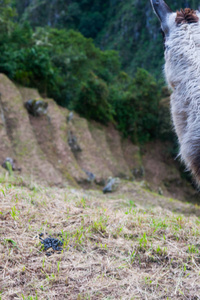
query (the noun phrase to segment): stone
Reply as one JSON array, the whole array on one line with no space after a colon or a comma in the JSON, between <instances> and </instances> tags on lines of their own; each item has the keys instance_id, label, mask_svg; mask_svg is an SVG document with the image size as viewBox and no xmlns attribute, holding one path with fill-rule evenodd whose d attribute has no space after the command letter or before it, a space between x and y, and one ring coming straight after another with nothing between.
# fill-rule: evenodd
<instances>
[{"instance_id":1,"label":"stone","mask_svg":"<svg viewBox=\"0 0 200 300\"><path fill-rule=\"evenodd\" d=\"M82 150L79 145L77 141L77 139L75 135L74 135L72 131L69 131L68 138L68 143L70 147L72 152L76 152L74 153L78 152L82 151Z\"/></svg>"},{"instance_id":2,"label":"stone","mask_svg":"<svg viewBox=\"0 0 200 300\"><path fill-rule=\"evenodd\" d=\"M134 168L132 172L132 173L134 177L134 178L139 179L143 178L145 174L145 171L143 167L141 166L142 167Z\"/></svg>"},{"instance_id":3,"label":"stone","mask_svg":"<svg viewBox=\"0 0 200 300\"><path fill-rule=\"evenodd\" d=\"M17 168L16 165L15 159L14 161L13 159L9 157L8 156L2 164L2 167L9 171L21 171L21 168Z\"/></svg>"},{"instance_id":4,"label":"stone","mask_svg":"<svg viewBox=\"0 0 200 300\"><path fill-rule=\"evenodd\" d=\"M158 194L162 196L163 195L163 191L161 187L159 187L158 190Z\"/></svg>"},{"instance_id":5,"label":"stone","mask_svg":"<svg viewBox=\"0 0 200 300\"><path fill-rule=\"evenodd\" d=\"M103 189L103 193L110 193L116 191L120 182L119 178L109 178L107 183L105 187Z\"/></svg>"},{"instance_id":6,"label":"stone","mask_svg":"<svg viewBox=\"0 0 200 300\"><path fill-rule=\"evenodd\" d=\"M83 170L86 174L88 177L89 178L87 178L89 182L94 182L94 181L96 177L93 173L83 169Z\"/></svg>"},{"instance_id":7,"label":"stone","mask_svg":"<svg viewBox=\"0 0 200 300\"><path fill-rule=\"evenodd\" d=\"M26 110L27 108L28 113L34 116L35 117L39 117L47 114L48 105L49 104L41 99L31 99L24 103Z\"/></svg>"},{"instance_id":8,"label":"stone","mask_svg":"<svg viewBox=\"0 0 200 300\"><path fill-rule=\"evenodd\" d=\"M70 112L67 118L67 123L71 122L72 121L74 117L74 113L72 112Z\"/></svg>"},{"instance_id":9,"label":"stone","mask_svg":"<svg viewBox=\"0 0 200 300\"><path fill-rule=\"evenodd\" d=\"M151 191L152 191L152 189L150 185L147 181L144 180L140 182L140 187L146 190Z\"/></svg>"}]
</instances>

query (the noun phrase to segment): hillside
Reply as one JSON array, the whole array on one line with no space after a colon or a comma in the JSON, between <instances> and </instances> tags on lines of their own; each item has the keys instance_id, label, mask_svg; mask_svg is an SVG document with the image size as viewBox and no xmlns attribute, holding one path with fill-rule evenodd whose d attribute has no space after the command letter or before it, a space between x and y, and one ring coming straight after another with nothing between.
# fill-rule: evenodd
<instances>
[{"instance_id":1,"label":"hillside","mask_svg":"<svg viewBox=\"0 0 200 300\"><path fill-rule=\"evenodd\" d=\"M156 192L160 192L167 196L170 196L181 199L198 201L198 195L189 182L182 179L178 166L166 151L170 145L166 142L161 143L160 141L147 143L146 146L141 148L135 145L129 140L122 137L112 124L105 126L99 123L90 120L90 122L74 113L70 121L69 119L70 113L67 109L60 107L51 99L43 99L35 89L21 87L17 86L8 79L5 75L0 74L0 91L1 95L0 106L1 110L0 127L0 137L1 141L0 156L1 165L7 157L13 158L16 162L17 167L21 169L21 175L34 181L50 185L64 186L69 183L75 186L80 184L86 187L103 187L109 177L118 177L132 181L135 180L141 181L146 188ZM38 117L29 114L23 103L31 99L38 99L48 104L47 114ZM91 172L94 177L91 181L89 177Z\"/></svg>"},{"instance_id":2,"label":"hillside","mask_svg":"<svg viewBox=\"0 0 200 300\"><path fill-rule=\"evenodd\" d=\"M67 29L72 28L81 32L84 36L93 38L96 44L102 49L114 49L119 51L123 67L130 74L134 74L137 67L142 67L154 74L159 80L164 81L160 75L163 62L163 47L162 36L159 29L160 25L153 13L150 5L150 1L144 0L130 0L126 1L114 0L98 0L94 1L90 0L72 1L37 0L29 1L16 0L16 4L21 21L29 21L33 27L41 26L42 27L47 26ZM177 1L168 0L167 2L174 11L188 6L194 9L198 9L200 3L195 0L194 1L176 0Z\"/></svg>"},{"instance_id":3,"label":"hillside","mask_svg":"<svg viewBox=\"0 0 200 300\"><path fill-rule=\"evenodd\" d=\"M29 300L44 299L75 299L128 299L198 299L200 291L199 266L199 224L200 208L191 204L185 204L175 199L162 197L145 190L137 183L131 183L123 182L118 191L109 196L93 190L87 191L67 186L63 189L46 187L32 182L25 187L20 185L21 179L0 176L0 196L1 200L0 217L0 288L0 300L23 299ZM44 249L39 236L44 240L49 237L62 241L61 250Z\"/></svg>"}]
</instances>

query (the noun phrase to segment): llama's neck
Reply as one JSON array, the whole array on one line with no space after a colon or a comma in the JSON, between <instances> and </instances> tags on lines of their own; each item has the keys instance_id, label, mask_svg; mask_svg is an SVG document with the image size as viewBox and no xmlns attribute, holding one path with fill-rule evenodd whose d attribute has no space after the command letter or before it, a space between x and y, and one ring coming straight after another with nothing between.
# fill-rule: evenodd
<instances>
[{"instance_id":1,"label":"llama's neck","mask_svg":"<svg viewBox=\"0 0 200 300\"><path fill-rule=\"evenodd\" d=\"M170 35L170 38L166 41L165 62L165 73L167 82L174 92L178 91L184 93L186 97L193 97L196 93L198 89L198 85L200 88L200 28L199 24L184 24L178 28L180 30L176 30L174 34Z\"/></svg>"},{"instance_id":2,"label":"llama's neck","mask_svg":"<svg viewBox=\"0 0 200 300\"><path fill-rule=\"evenodd\" d=\"M180 142L182 142L185 134L188 130L188 126L193 126L195 122L200 121L200 28L199 24L184 24L179 27L179 31L177 29L173 35L172 33L166 43L165 60L165 71L166 79L173 92L171 98L171 108L174 125Z\"/></svg>"}]
</instances>

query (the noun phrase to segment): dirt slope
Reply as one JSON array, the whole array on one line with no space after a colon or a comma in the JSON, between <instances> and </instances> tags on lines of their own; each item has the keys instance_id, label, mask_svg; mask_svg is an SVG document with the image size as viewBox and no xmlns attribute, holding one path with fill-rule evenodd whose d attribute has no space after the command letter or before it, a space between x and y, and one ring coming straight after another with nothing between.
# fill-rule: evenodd
<instances>
[{"instance_id":1,"label":"dirt slope","mask_svg":"<svg viewBox=\"0 0 200 300\"><path fill-rule=\"evenodd\" d=\"M108 177L115 176L122 176L128 178L132 177L131 171L126 162L122 151L120 134L112 127L108 128L96 123L90 124L84 119L75 114L72 121L67 122L69 110L58 107L52 99L45 99L48 103L48 116L36 117L29 115L24 107L24 102L30 99L42 98L38 92L34 89L15 86L3 73L0 77L1 107L1 124L0 131L2 143L0 157L1 163L8 156L14 157L22 169L23 174L30 174L36 179L42 179L48 183L53 184L64 184L66 181L82 183L87 182L88 177L84 171L93 173L97 184L105 184ZM76 153L72 151L68 143L70 134L75 137L81 150Z\"/></svg>"},{"instance_id":2,"label":"dirt slope","mask_svg":"<svg viewBox=\"0 0 200 300\"><path fill-rule=\"evenodd\" d=\"M62 178L60 174L53 167L47 159L46 160L45 154L41 149L38 144L26 110L24 107L21 95L19 91L16 87L6 76L1 74L0 81L1 105L5 121L4 126L4 131L6 131L7 135L5 139L2 137L3 144L7 144L6 143L8 139L11 147L8 152L1 152L1 162L8 156L13 153L15 158L20 166L23 168L23 173L31 176L40 178L40 180L46 180L50 183L59 184L62 182Z\"/></svg>"},{"instance_id":3,"label":"dirt slope","mask_svg":"<svg viewBox=\"0 0 200 300\"><path fill-rule=\"evenodd\" d=\"M109 177L119 177L131 180L148 181L147 184L152 191L161 192L165 195L188 200L199 198L193 188L186 183L181 177L177 167L173 160L166 156L166 145L160 142L156 142L146 145L141 155L140 148L127 139L123 139L118 131L111 124L107 127L95 122L89 122L75 113L69 122L68 118L70 112L66 109L60 107L51 99L44 99L48 104L48 108L47 115L40 117L34 117L28 114L24 106L25 101L38 98L42 99L37 90L18 86L11 82L5 75L0 74L0 138L1 142L0 153L0 163L3 163L6 157L12 156L17 162L17 165L23 169L21 175L28 176L38 182L43 182L52 185L57 185L64 186L69 182L75 186L78 184L83 184L88 186L88 176L87 171L95 175L95 184L104 185ZM78 151L73 149L70 140L78 144Z\"/></svg>"}]
</instances>

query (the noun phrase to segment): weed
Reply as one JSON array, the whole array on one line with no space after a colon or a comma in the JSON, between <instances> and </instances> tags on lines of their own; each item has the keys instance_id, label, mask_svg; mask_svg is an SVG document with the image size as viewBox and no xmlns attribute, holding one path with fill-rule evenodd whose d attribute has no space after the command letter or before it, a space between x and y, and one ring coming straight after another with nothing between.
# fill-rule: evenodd
<instances>
[{"instance_id":1,"label":"weed","mask_svg":"<svg viewBox=\"0 0 200 300\"><path fill-rule=\"evenodd\" d=\"M139 250L144 251L147 249L147 237L145 232L140 240L139 238Z\"/></svg>"},{"instance_id":2,"label":"weed","mask_svg":"<svg viewBox=\"0 0 200 300\"><path fill-rule=\"evenodd\" d=\"M80 198L82 199L77 202L77 206L85 209L86 205L86 201L85 198Z\"/></svg>"},{"instance_id":3,"label":"weed","mask_svg":"<svg viewBox=\"0 0 200 300\"><path fill-rule=\"evenodd\" d=\"M18 248L17 244L14 240L10 239L5 239L5 242L10 243L14 246L12 247L14 247Z\"/></svg>"},{"instance_id":4,"label":"weed","mask_svg":"<svg viewBox=\"0 0 200 300\"><path fill-rule=\"evenodd\" d=\"M145 284L150 285L151 285L152 281L150 276L147 276L143 279L145 280Z\"/></svg>"},{"instance_id":5,"label":"weed","mask_svg":"<svg viewBox=\"0 0 200 300\"><path fill-rule=\"evenodd\" d=\"M61 261L58 261L57 264L57 269L58 275L60 270L60 265Z\"/></svg>"},{"instance_id":6,"label":"weed","mask_svg":"<svg viewBox=\"0 0 200 300\"><path fill-rule=\"evenodd\" d=\"M107 229L107 225L108 217L106 217L102 215L101 215L99 220L95 221L93 221L90 227L90 228L93 232L97 232L106 233Z\"/></svg>"},{"instance_id":7,"label":"weed","mask_svg":"<svg viewBox=\"0 0 200 300\"><path fill-rule=\"evenodd\" d=\"M134 261L136 256L136 252L134 250L131 254L130 258L131 262L132 265Z\"/></svg>"},{"instance_id":8,"label":"weed","mask_svg":"<svg viewBox=\"0 0 200 300\"><path fill-rule=\"evenodd\" d=\"M21 295L23 300L38 300L37 292L36 291L36 296L31 296L25 297L22 293Z\"/></svg>"},{"instance_id":9,"label":"weed","mask_svg":"<svg viewBox=\"0 0 200 300\"><path fill-rule=\"evenodd\" d=\"M6 195L4 190L2 189L0 189L0 190L4 196L5 198Z\"/></svg>"},{"instance_id":10,"label":"weed","mask_svg":"<svg viewBox=\"0 0 200 300\"><path fill-rule=\"evenodd\" d=\"M157 255L161 256L165 256L167 254L167 250L164 246L164 248L162 248L158 245L155 252L156 252Z\"/></svg>"},{"instance_id":11,"label":"weed","mask_svg":"<svg viewBox=\"0 0 200 300\"><path fill-rule=\"evenodd\" d=\"M8 170L9 176L13 176L13 171L11 163L8 161L6 161L6 169Z\"/></svg>"},{"instance_id":12,"label":"weed","mask_svg":"<svg viewBox=\"0 0 200 300\"><path fill-rule=\"evenodd\" d=\"M199 250L193 245L188 245L188 253L192 254L197 253L199 253Z\"/></svg>"},{"instance_id":13,"label":"weed","mask_svg":"<svg viewBox=\"0 0 200 300\"><path fill-rule=\"evenodd\" d=\"M11 213L10 213L13 219L16 220L18 219L20 212L18 209L17 211L14 205L11 210Z\"/></svg>"}]
</instances>

